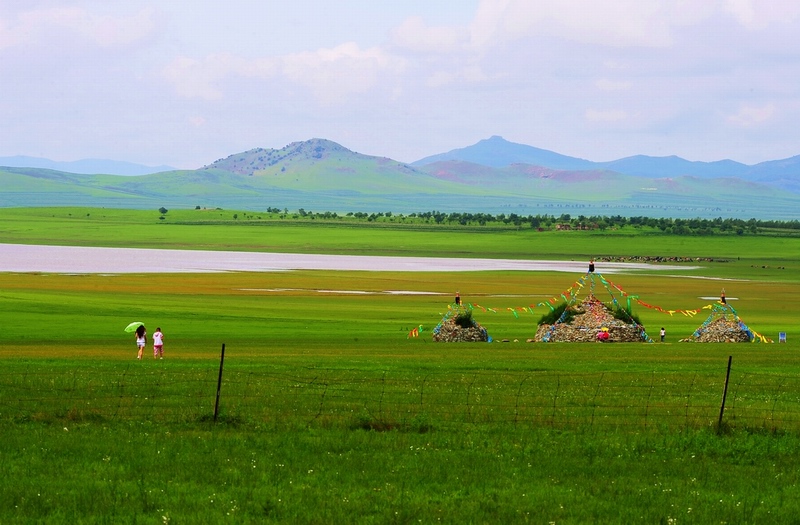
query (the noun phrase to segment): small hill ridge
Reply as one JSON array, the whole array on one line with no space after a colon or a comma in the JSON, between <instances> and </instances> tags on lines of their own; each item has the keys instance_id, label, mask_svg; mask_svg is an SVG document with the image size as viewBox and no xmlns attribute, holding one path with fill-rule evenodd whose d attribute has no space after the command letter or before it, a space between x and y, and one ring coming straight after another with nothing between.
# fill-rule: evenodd
<instances>
[{"instance_id":1,"label":"small hill ridge","mask_svg":"<svg viewBox=\"0 0 800 525\"><path fill-rule=\"evenodd\" d=\"M319 161L334 158L341 160L361 158L367 158L367 156L356 153L330 140L316 138L305 141L293 142L280 149L256 148L244 152L233 154L223 159L218 160L209 165L203 167L203 169L219 169L242 175L252 175L271 167L286 168L294 163Z\"/></svg>"}]
</instances>

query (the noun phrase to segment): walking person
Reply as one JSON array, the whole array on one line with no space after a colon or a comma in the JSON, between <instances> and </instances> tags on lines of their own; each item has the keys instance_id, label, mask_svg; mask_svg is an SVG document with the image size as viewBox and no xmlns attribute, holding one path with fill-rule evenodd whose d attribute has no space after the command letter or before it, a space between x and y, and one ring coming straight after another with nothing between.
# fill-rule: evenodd
<instances>
[{"instance_id":1,"label":"walking person","mask_svg":"<svg viewBox=\"0 0 800 525\"><path fill-rule=\"evenodd\" d=\"M147 341L147 334L145 326L143 324L138 326L135 332L136 343L138 350L137 359L142 360L143 350L146 345Z\"/></svg>"},{"instance_id":2,"label":"walking person","mask_svg":"<svg viewBox=\"0 0 800 525\"><path fill-rule=\"evenodd\" d=\"M154 359L163 359L163 334L160 327L157 327L155 332L153 334L153 341Z\"/></svg>"},{"instance_id":3,"label":"walking person","mask_svg":"<svg viewBox=\"0 0 800 525\"><path fill-rule=\"evenodd\" d=\"M660 330L660 339L662 343L663 341L664 343L665 339L666 332L664 327L663 326Z\"/></svg>"}]
</instances>

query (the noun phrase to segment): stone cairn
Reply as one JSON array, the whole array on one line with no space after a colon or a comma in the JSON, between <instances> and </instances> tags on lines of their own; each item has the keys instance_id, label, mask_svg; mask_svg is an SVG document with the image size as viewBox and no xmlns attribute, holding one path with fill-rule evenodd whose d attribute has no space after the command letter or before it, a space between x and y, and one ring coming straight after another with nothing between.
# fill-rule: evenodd
<instances>
[{"instance_id":1,"label":"stone cairn","mask_svg":"<svg viewBox=\"0 0 800 525\"><path fill-rule=\"evenodd\" d=\"M465 307L456 305L442 320L434 329L432 338L434 342L488 342L489 338L487 330L471 317L472 311ZM467 324L468 326L463 326L460 324Z\"/></svg>"},{"instance_id":2,"label":"stone cairn","mask_svg":"<svg viewBox=\"0 0 800 525\"><path fill-rule=\"evenodd\" d=\"M684 342L699 342L726 343L749 342L753 341L753 335L751 331L732 314L717 314L715 318L708 320L689 337L679 341Z\"/></svg>"},{"instance_id":3,"label":"stone cairn","mask_svg":"<svg viewBox=\"0 0 800 525\"><path fill-rule=\"evenodd\" d=\"M539 325L534 340L538 342L597 342L597 335L603 328L607 328L609 333L608 342L640 342L649 340L642 326L635 324L630 324L614 317L609 308L593 295L588 295L580 304L568 306L574 315L568 323L544 324Z\"/></svg>"}]
</instances>

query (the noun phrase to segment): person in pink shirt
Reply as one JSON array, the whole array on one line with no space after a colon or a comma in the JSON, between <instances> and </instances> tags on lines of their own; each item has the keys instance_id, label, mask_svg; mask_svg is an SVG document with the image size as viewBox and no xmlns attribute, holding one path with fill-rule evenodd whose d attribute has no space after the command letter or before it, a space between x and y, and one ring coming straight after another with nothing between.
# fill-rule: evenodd
<instances>
[{"instance_id":1,"label":"person in pink shirt","mask_svg":"<svg viewBox=\"0 0 800 525\"><path fill-rule=\"evenodd\" d=\"M153 339L154 359L163 359L163 334L160 327L157 327L155 332L152 335Z\"/></svg>"}]
</instances>

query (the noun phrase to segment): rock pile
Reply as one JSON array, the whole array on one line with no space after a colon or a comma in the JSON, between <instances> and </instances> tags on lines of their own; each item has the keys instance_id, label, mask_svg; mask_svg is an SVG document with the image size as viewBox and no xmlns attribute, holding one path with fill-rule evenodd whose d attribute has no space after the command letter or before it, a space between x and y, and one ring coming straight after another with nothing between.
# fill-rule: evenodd
<instances>
[{"instance_id":1,"label":"rock pile","mask_svg":"<svg viewBox=\"0 0 800 525\"><path fill-rule=\"evenodd\" d=\"M539 325L535 337L535 341L564 342L596 342L598 332L604 328L608 328L609 336L608 342L640 342L645 340L644 330L641 326L627 323L614 317L609 308L591 294L585 298L580 304L571 306L574 315L569 323L558 323L554 325L544 324Z\"/></svg>"},{"instance_id":2,"label":"rock pile","mask_svg":"<svg viewBox=\"0 0 800 525\"><path fill-rule=\"evenodd\" d=\"M733 343L740 342L750 342L753 337L749 331L742 327L738 321L725 317L720 317L699 328L691 337L679 340L682 342L729 342Z\"/></svg>"},{"instance_id":3,"label":"rock pile","mask_svg":"<svg viewBox=\"0 0 800 525\"><path fill-rule=\"evenodd\" d=\"M432 338L434 342L489 342L489 337L487 331L478 323L471 319L471 326L465 327L460 326L456 321L456 315L444 319L434 330Z\"/></svg>"}]
</instances>

